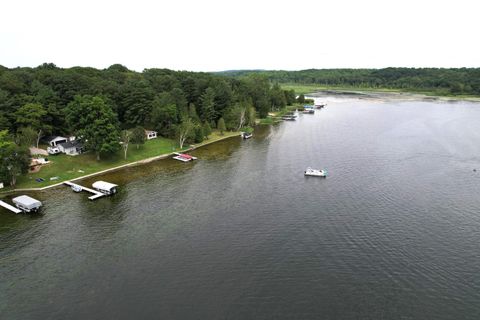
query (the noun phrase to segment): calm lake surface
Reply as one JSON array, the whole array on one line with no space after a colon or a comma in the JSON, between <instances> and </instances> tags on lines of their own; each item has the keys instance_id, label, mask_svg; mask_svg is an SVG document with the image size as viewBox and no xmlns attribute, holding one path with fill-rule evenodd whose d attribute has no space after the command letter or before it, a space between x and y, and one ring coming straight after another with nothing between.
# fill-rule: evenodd
<instances>
[{"instance_id":1,"label":"calm lake surface","mask_svg":"<svg viewBox=\"0 0 480 320\"><path fill-rule=\"evenodd\" d=\"M328 101L328 106L312 115L300 114L297 121L258 129L254 138L246 141L236 138L211 145L193 152L201 160L186 164L169 159L103 176L102 179L122 185L119 194L93 202L65 187L33 195L44 202L44 216L15 215L0 209L0 318L5 319L480 319L480 104L464 102L411 101L325 97L318 101ZM304 177L303 172L308 166L328 169L329 178ZM81 182L91 184L97 178Z\"/></svg>"}]
</instances>

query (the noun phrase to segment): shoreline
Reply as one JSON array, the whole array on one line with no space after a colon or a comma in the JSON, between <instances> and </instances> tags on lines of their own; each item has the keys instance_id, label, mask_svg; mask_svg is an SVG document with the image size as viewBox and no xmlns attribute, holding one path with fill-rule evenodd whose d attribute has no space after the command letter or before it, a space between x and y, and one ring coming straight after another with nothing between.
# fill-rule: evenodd
<instances>
[{"instance_id":1,"label":"shoreline","mask_svg":"<svg viewBox=\"0 0 480 320\"><path fill-rule=\"evenodd\" d=\"M435 92L423 91L406 91L399 89L366 88L344 87L326 87L306 85L299 85L300 90L299 91L305 95L314 97L317 95L323 96L324 95L346 95L376 98L380 96L394 98L400 98L423 99L429 100L452 101L457 101L480 102L480 96L470 95L442 95ZM295 90L296 85L288 85L284 86Z\"/></svg>"},{"instance_id":2,"label":"shoreline","mask_svg":"<svg viewBox=\"0 0 480 320\"><path fill-rule=\"evenodd\" d=\"M163 154L156 156L147 158L118 166L106 169L96 172L92 173L72 179L68 179L51 185L39 188L24 188L14 189L6 191L0 192L0 195L6 195L11 193L22 192L37 192L46 190L52 188L63 186L65 181L76 181L99 175L110 172L116 171L125 168L135 166L142 165L150 163L154 161L165 159L173 155L178 152L171 152ZM180 152L189 152L208 145L231 138L240 136L240 132L236 132L229 135L210 141L207 140L205 143L201 143L196 145L190 145L190 147Z\"/></svg>"},{"instance_id":3,"label":"shoreline","mask_svg":"<svg viewBox=\"0 0 480 320\"><path fill-rule=\"evenodd\" d=\"M480 102L480 97L468 96L450 96L434 95L430 95L423 93L412 92L392 91L357 90L355 89L347 90L349 89L320 89L320 90L312 92L305 94L306 97L313 97L317 98L326 96L331 95L358 97L362 98L383 99L392 98L390 99L426 100L449 101Z\"/></svg>"}]
</instances>

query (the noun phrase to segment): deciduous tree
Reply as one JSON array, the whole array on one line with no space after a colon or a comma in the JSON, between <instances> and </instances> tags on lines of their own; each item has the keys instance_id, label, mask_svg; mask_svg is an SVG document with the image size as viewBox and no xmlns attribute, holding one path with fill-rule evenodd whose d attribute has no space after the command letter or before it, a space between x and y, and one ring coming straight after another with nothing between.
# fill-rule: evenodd
<instances>
[{"instance_id":1,"label":"deciduous tree","mask_svg":"<svg viewBox=\"0 0 480 320\"><path fill-rule=\"evenodd\" d=\"M103 153L109 154L114 153L120 149L120 145L119 141L120 137L118 121L116 115L111 108L101 97L85 95L86 96L75 96L74 100L69 104L66 110L66 119L71 129L75 132L77 136L82 138L86 148L95 152L97 156L97 160L100 160L100 155Z\"/></svg>"},{"instance_id":2,"label":"deciduous tree","mask_svg":"<svg viewBox=\"0 0 480 320\"><path fill-rule=\"evenodd\" d=\"M24 127L30 127L37 132L36 146L37 148L40 140L44 132L47 132L51 130L51 126L46 123L45 118L47 112L44 107L40 104L36 103L27 103L17 110L16 115L16 122L19 126Z\"/></svg>"},{"instance_id":3,"label":"deciduous tree","mask_svg":"<svg viewBox=\"0 0 480 320\"><path fill-rule=\"evenodd\" d=\"M220 118L218 121L217 129L220 131L221 135L224 135L224 131L226 131L226 129L225 122L223 118Z\"/></svg>"},{"instance_id":4,"label":"deciduous tree","mask_svg":"<svg viewBox=\"0 0 480 320\"><path fill-rule=\"evenodd\" d=\"M132 130L131 141L132 143L136 144L138 150L141 144L142 146L145 142L146 137L145 136L145 129L139 125Z\"/></svg>"}]
</instances>

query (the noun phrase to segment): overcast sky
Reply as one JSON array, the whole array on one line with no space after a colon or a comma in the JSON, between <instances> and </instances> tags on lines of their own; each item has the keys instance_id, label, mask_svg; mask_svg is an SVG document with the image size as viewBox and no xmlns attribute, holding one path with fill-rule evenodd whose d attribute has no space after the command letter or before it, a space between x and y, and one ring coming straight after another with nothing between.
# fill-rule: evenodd
<instances>
[{"instance_id":1,"label":"overcast sky","mask_svg":"<svg viewBox=\"0 0 480 320\"><path fill-rule=\"evenodd\" d=\"M480 7L475 0L428 1L420 0L332 0L328 1L282 0L272 1L252 0L224 1L210 0L131 1L83 0L3 0L0 5L0 64L7 67L36 66L44 62L52 62L61 67L82 66L105 68L114 63L119 63L138 71L148 68L168 68L177 70L210 71L237 69L273 69L296 70L311 68L378 68L392 66L419 67L480 67Z\"/></svg>"}]
</instances>

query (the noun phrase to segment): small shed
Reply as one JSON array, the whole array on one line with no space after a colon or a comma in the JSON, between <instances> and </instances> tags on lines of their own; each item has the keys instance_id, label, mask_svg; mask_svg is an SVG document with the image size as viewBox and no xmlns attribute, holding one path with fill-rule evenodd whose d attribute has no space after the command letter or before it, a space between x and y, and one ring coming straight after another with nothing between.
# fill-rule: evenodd
<instances>
[{"instance_id":1,"label":"small shed","mask_svg":"<svg viewBox=\"0 0 480 320\"><path fill-rule=\"evenodd\" d=\"M103 181L97 181L92 184L92 186L93 188L98 191L107 195L110 195L116 193L118 185Z\"/></svg>"},{"instance_id":2,"label":"small shed","mask_svg":"<svg viewBox=\"0 0 480 320\"><path fill-rule=\"evenodd\" d=\"M157 132L155 131L149 130L145 130L145 134L148 141L149 140L157 138Z\"/></svg>"},{"instance_id":3,"label":"small shed","mask_svg":"<svg viewBox=\"0 0 480 320\"><path fill-rule=\"evenodd\" d=\"M25 195L23 195L12 199L12 201L16 206L18 208L25 212L37 212L43 204L41 202L35 199Z\"/></svg>"}]
</instances>

